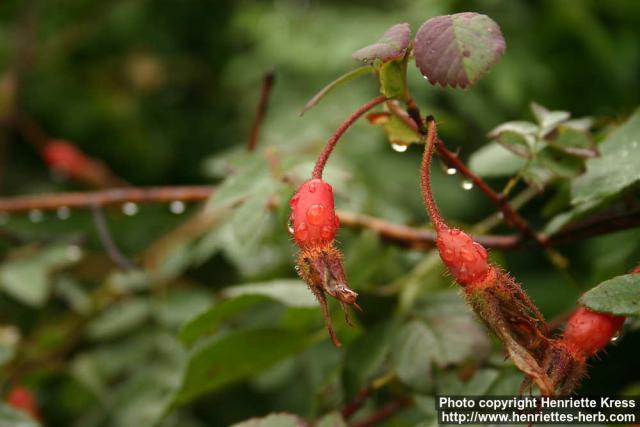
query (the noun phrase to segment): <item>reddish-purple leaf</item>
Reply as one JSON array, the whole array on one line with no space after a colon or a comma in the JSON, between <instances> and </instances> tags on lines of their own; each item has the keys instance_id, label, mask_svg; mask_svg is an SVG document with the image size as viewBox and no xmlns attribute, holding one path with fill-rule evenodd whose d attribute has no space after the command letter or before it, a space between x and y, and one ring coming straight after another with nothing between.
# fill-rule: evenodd
<instances>
[{"instance_id":1,"label":"reddish-purple leaf","mask_svg":"<svg viewBox=\"0 0 640 427\"><path fill-rule=\"evenodd\" d=\"M493 64L497 62L503 53L506 45L499 26L488 16L470 12L465 12L452 15L440 16L429 19L422 25L416 34L414 45L414 52L416 63L422 74L433 84L437 83L443 86L460 87L465 88L475 83Z\"/></svg>"},{"instance_id":2,"label":"reddish-purple leaf","mask_svg":"<svg viewBox=\"0 0 640 427\"><path fill-rule=\"evenodd\" d=\"M388 29L378 41L378 42L358 50L352 54L352 58L363 61L371 62L377 59L385 61L402 58L404 56L410 41L410 27L408 23L403 23L395 25Z\"/></svg>"}]
</instances>

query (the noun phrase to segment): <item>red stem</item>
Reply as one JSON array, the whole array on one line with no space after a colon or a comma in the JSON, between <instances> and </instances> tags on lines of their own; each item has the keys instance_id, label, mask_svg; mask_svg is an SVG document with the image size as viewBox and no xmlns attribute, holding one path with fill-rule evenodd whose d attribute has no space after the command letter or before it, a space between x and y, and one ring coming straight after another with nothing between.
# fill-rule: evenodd
<instances>
[{"instance_id":1,"label":"red stem","mask_svg":"<svg viewBox=\"0 0 640 427\"><path fill-rule=\"evenodd\" d=\"M423 197L423 201L436 230L442 229L445 225L441 215L435 202L433 196L431 189L430 170L433 153L437 138L436 122L430 115L427 119L427 135L426 137L424 153L421 165L421 190Z\"/></svg>"},{"instance_id":2,"label":"red stem","mask_svg":"<svg viewBox=\"0 0 640 427\"><path fill-rule=\"evenodd\" d=\"M374 107L384 102L387 98L381 95L364 104L360 107L344 120L327 142L317 161L312 173L312 178L321 180L323 171L329 157L337 143L349 127L359 118L365 113Z\"/></svg>"}]
</instances>

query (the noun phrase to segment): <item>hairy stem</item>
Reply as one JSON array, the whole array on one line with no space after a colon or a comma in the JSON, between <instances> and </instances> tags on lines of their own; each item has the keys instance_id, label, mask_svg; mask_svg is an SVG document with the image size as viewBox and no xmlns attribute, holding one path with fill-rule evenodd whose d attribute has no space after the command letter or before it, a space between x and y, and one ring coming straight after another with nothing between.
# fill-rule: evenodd
<instances>
[{"instance_id":1,"label":"hairy stem","mask_svg":"<svg viewBox=\"0 0 640 427\"><path fill-rule=\"evenodd\" d=\"M430 173L431 161L437 138L436 123L432 116L427 117L427 131L426 140L424 141L425 147L420 170L421 175L421 191L424 203L427 210L436 230L442 229L445 225L438 208L433 198L431 188Z\"/></svg>"},{"instance_id":2,"label":"hairy stem","mask_svg":"<svg viewBox=\"0 0 640 427\"><path fill-rule=\"evenodd\" d=\"M322 179L322 174L329 157L338 142L342 136L351 125L365 113L380 104L384 102L387 98L381 95L364 104L360 107L344 120L327 142L317 161L312 173L312 178L317 179Z\"/></svg>"}]
</instances>

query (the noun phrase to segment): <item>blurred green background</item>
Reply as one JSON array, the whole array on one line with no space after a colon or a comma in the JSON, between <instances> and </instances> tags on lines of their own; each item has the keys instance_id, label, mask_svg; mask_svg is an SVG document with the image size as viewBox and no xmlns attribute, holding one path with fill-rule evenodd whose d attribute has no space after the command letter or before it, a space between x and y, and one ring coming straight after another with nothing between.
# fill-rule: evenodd
<instances>
[{"instance_id":1,"label":"blurred green background","mask_svg":"<svg viewBox=\"0 0 640 427\"><path fill-rule=\"evenodd\" d=\"M13 109L29 115L50 137L69 140L135 186L220 183L225 164L243 167L238 157L248 138L265 70L274 68L276 81L259 144L290 156L287 167L308 175L315 155L341 119L378 92L371 76L339 88L301 119L298 115L305 102L327 82L357 65L350 53L374 41L393 23L409 22L414 32L430 16L466 11L488 14L501 26L508 47L503 58L480 83L465 91L430 86L411 64L409 84L420 106L440 119L441 137L464 158L487 142L486 133L505 120L530 119L529 102L534 101L555 110L569 110L574 117L593 116L605 124L619 123L638 107L640 90L640 2L632 0L529 1L523 0L255 1L141 0L93 1L81 0L35 1L4 0L0 4L0 116ZM12 215L6 227L14 238L0 241L0 254L5 266L25 255L41 254L53 244L79 239L85 256L73 269L46 281L46 298L35 302L10 291L0 299L0 323L16 328L32 348L15 350L28 361L56 347L70 330L81 331L69 350L47 358L52 365L21 368L22 380L37 390L47 426L132 426L165 412L159 380L169 390L177 380L169 377L187 356L174 337L185 321L218 299L221 288L242 283L293 277L293 250L284 232L285 212L268 219L259 242L252 241L253 227L179 253L167 279L158 282L116 271L101 247L88 212L74 211L71 220L59 222L51 212L36 224L25 215ZM173 412L161 421L167 426L224 425L277 410L315 418L337 407L355 386L335 390L354 362L324 340L266 373L225 387ZM427 223L416 182L420 149L413 147L405 153L394 153L379 130L359 122L339 146L326 178L336 186L338 207L417 226ZM571 308L581 292L607 278L623 273L640 260L640 233L632 229L560 248L571 263L567 271L557 271L535 247L495 255L525 286L545 314L552 317ZM400 317L395 300L370 291L374 288L425 278L416 270L424 254L388 246L370 234L345 229L341 235L352 285L363 294L361 326L352 338L386 336L382 331ZM0 192L2 196L86 189L82 184L53 179L34 147L7 122L0 136ZM126 255L135 258L185 219L160 206L143 206L134 218L109 209L106 215L116 242ZM583 392L606 393L640 385L637 355L640 338L631 334L597 362ZM478 191L463 191L459 178L437 174L436 193L446 217L465 226L480 220L495 210ZM251 327L276 321L314 330L322 328L317 310L288 308L262 302L229 327ZM528 204L523 213L539 228L548 218L540 213L556 189ZM414 425L421 417L414 408L388 425ZM90 315L78 308L78 299L87 298L96 304ZM19 363L5 361L4 379L8 382ZM101 288L111 289L121 285L118 295L102 300ZM232 228L259 221L246 212ZM438 269L435 289L448 287ZM34 268L51 273L40 258ZM285 202L291 187L278 194ZM12 77L17 77L15 94L11 90ZM102 323L85 329L97 317Z\"/></svg>"}]
</instances>

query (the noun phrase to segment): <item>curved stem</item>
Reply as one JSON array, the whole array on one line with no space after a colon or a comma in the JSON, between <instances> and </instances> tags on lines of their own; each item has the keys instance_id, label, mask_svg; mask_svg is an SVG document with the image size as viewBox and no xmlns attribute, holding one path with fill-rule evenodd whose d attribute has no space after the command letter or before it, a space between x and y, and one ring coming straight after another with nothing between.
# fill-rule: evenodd
<instances>
[{"instance_id":1,"label":"curved stem","mask_svg":"<svg viewBox=\"0 0 640 427\"><path fill-rule=\"evenodd\" d=\"M381 95L364 104L360 107L344 120L327 142L317 161L312 173L312 178L321 180L323 171L329 157L337 143L349 127L359 118L365 113L374 107L384 102L387 98Z\"/></svg>"},{"instance_id":2,"label":"curved stem","mask_svg":"<svg viewBox=\"0 0 640 427\"><path fill-rule=\"evenodd\" d=\"M436 121L431 115L427 119L427 131L424 154L421 165L421 190L425 206L436 230L442 229L445 225L444 222L433 197L431 189L430 170L431 162L437 138Z\"/></svg>"}]
</instances>

